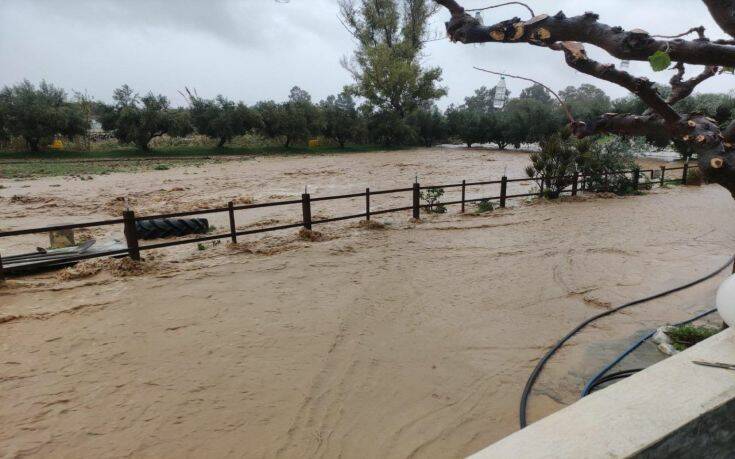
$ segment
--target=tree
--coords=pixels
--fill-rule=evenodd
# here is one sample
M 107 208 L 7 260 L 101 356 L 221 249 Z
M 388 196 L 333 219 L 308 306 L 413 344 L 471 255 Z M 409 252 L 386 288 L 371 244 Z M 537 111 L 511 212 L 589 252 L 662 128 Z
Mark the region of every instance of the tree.
M 510 117 L 510 121 L 520 130 L 516 135 L 523 143 L 534 143 L 542 141 L 563 126 L 563 117 L 555 104 L 545 103 L 539 101 L 533 98 L 520 98 L 510 100 L 506 105 L 504 111 Z
M 4 142 L 8 140 L 10 136 L 7 129 L 8 121 L 7 106 L 3 101 L 0 95 L 0 142 Z
M 441 79 L 441 70 L 437 68 L 423 68 L 421 62 L 421 51 L 429 34 L 427 28 L 428 19 L 435 13 L 437 6 L 426 0 L 340 0 L 341 20 L 359 44 L 351 60 L 343 59 L 343 65 L 352 75 L 355 82 L 349 89 L 352 94 L 364 98 L 368 113 L 376 119 L 370 122 L 378 127 L 384 140 L 394 142 L 397 134 L 410 132 L 405 123 L 406 117 L 420 107 L 445 95 L 447 90 L 437 86 Z M 394 125 L 383 124 L 389 119 Z
M 243 135 L 261 125 L 261 120 L 259 115 L 256 111 L 249 108 L 242 102 L 236 103 L 220 95 L 213 100 L 201 98 L 189 92 L 190 110 L 192 124 L 198 133 L 218 140 L 217 148 L 221 148 L 237 136 Z
M 320 132 L 320 122 L 318 109 L 312 102 L 309 93 L 296 86 L 291 89 L 289 99 L 285 104 L 285 115 L 282 126 L 282 134 L 285 139 L 285 146 L 289 147 L 293 141 L 305 140 L 312 134 Z
M 57 134 L 69 138 L 86 133 L 89 128 L 89 124 L 78 104 L 70 103 L 64 90 L 42 81 L 37 88 L 27 80 L 12 87 L 5 86 L 0 93 L 0 137 L 18 136 L 23 138 L 32 152 L 39 152 L 41 145 L 50 143 Z
M 474 95 L 465 98 L 465 101 L 463 105 L 467 109 L 481 113 L 491 113 L 498 110 L 494 107 L 494 103 L 496 88 L 487 89 L 484 85 L 475 91 Z M 506 96 L 510 96 L 510 91 L 506 89 Z
M 443 139 L 446 133 L 446 122 L 442 114 L 436 106 L 432 106 L 418 109 L 409 115 L 408 123 L 413 129 L 426 147 L 430 147 L 442 139 Z
M 555 103 L 546 88 L 539 84 L 535 83 L 533 85 L 522 90 L 519 97 L 521 99 L 528 99 L 535 100 L 542 103 L 547 104 L 553 104 Z
M 484 118 L 486 128 L 485 141 L 495 143 L 500 150 L 505 150 L 508 145 L 512 145 L 518 149 L 528 136 L 528 126 L 522 121 L 519 122 L 518 118 L 513 113 L 506 111 L 501 112 L 497 112 Z
M 580 72 L 622 86 L 642 100 L 648 109 L 641 115 L 630 113 L 604 113 L 583 119 L 575 119 L 571 124 L 574 135 L 579 138 L 605 133 L 652 138 L 666 138 L 683 142 L 695 152 L 705 179 L 722 185 L 735 196 L 735 122 L 731 122 L 723 129 L 713 119 L 696 112 L 683 113 L 676 108 L 676 103 L 691 95 L 697 85 L 716 75 L 720 69 L 735 67 L 735 40 L 707 40 L 703 27 L 695 27 L 675 38 L 665 38 L 654 36 L 640 29 L 626 30 L 620 27 L 611 27 L 599 21 L 599 16 L 591 11 L 579 16 L 567 17 L 562 11 L 554 15 L 536 15 L 531 11 L 532 19 L 526 21 L 514 18 L 486 26 L 469 13 L 455 0 L 434 0 L 452 13 L 447 25 L 447 34 L 452 41 L 463 43 L 525 43 L 563 52 L 567 65 Z M 585 50 L 585 43 L 601 48 L 615 58 L 649 62 L 656 71 L 666 70 L 671 62 L 675 62 L 670 95 L 662 95 L 652 82 L 616 68 L 613 64 L 603 64 L 591 58 Z M 735 39 L 735 0 L 703 0 L 715 22 L 729 35 Z M 698 65 L 705 66 L 701 73 L 685 80 L 686 65 Z M 692 40 L 681 38 L 696 32 L 697 38 Z
M 255 108 L 262 120 L 261 131 L 266 137 L 283 139 L 285 147 L 290 147 L 293 142 L 306 140 L 311 135 L 319 132 L 321 125 L 319 110 L 312 102 L 309 93 L 296 86 L 291 89 L 288 101 L 284 103 L 278 104 L 272 101 L 259 102 Z
M 477 111 L 468 109 L 464 106 L 456 107 L 452 105 L 447 109 L 446 113 L 448 132 L 449 136 L 462 141 L 470 149 L 474 143 L 480 143 L 486 141 L 489 126 L 491 118 Z
M 580 119 L 593 119 L 611 110 L 611 100 L 602 90 L 591 84 L 583 84 L 578 87 L 568 86 L 566 89 L 559 91 L 559 95 L 564 102 L 570 107 L 574 117 Z
M 323 123 L 322 126 L 322 135 L 335 141 L 340 145 L 340 148 L 344 148 L 346 143 L 355 139 L 358 133 L 360 121 L 354 100 L 348 92 L 344 91 L 336 96 L 330 96 L 319 104 Z
M 255 109 L 261 120 L 260 130 L 263 135 L 268 138 L 274 139 L 281 136 L 283 130 L 282 126 L 285 122 L 286 114 L 285 105 L 270 100 L 258 102 L 255 106 Z
M 191 120 L 187 111 L 171 109 L 167 98 L 162 95 L 156 95 L 151 92 L 141 98 L 128 85 L 124 85 L 113 92 L 114 105 L 104 107 L 101 121 L 104 129 L 113 131 L 119 142 L 124 144 L 132 143 L 145 152 L 151 151 L 149 145 L 151 140 L 164 135 L 183 136 L 192 132 Z

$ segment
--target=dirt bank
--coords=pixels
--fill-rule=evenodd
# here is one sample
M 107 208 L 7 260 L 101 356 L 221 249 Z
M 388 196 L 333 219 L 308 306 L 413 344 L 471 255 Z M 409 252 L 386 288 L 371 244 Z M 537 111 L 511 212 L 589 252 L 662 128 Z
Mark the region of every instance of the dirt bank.
M 462 457 L 516 430 L 518 398 L 527 375 L 545 349 L 582 319 L 605 308 L 692 279 L 720 264 L 735 250 L 735 204 L 724 189 L 712 187 L 675 188 L 624 199 L 579 199 L 573 202 L 524 205 L 480 216 L 441 215 L 413 225 L 404 213 L 384 219 L 386 228 L 370 229 L 351 224 L 325 226 L 318 241 L 305 240 L 294 231 L 247 241 L 236 247 L 223 244 L 198 252 L 194 246 L 156 253 L 145 270 L 116 264 L 90 267 L 79 276 L 48 274 L 10 282 L 0 293 L 0 407 L 0 456 L 135 457 L 226 456 L 269 457 Z M 63 196 L 69 202 L 91 206 L 95 195 L 113 198 L 116 193 L 148 192 L 163 187 L 191 187 L 181 199 L 217 199 L 247 194 L 259 201 L 273 194 L 301 192 L 295 173 L 308 173 L 311 186 L 326 194 L 413 179 L 414 169 L 434 182 L 479 178 L 481 164 L 499 165 L 487 175 L 519 175 L 525 162 L 522 155 L 434 151 L 312 159 L 278 165 L 275 159 L 247 171 L 209 170 L 204 177 L 184 175 L 188 169 L 106 178 L 83 184 L 71 181 Z M 712 303 L 712 283 L 605 320 L 576 339 L 544 373 L 531 404 L 532 420 L 572 402 L 586 379 L 642 329 L 682 319 Z M 62 199 L 42 190 L 52 179 L 12 183 L 11 196 L 28 184 L 36 196 Z M 32 224 L 35 218 L 17 206 L 9 209 L 11 226 Z M 63 220 L 62 206 L 48 210 L 53 219 Z M 105 209 L 89 210 L 89 217 L 104 215 Z M 66 213 L 82 212 L 71 204 Z

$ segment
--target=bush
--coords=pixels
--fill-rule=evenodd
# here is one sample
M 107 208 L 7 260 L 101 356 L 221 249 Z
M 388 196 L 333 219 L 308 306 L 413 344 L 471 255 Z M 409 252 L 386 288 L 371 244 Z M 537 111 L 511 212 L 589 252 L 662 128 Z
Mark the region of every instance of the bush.
M 701 326 L 685 325 L 683 326 L 675 327 L 665 332 L 671 339 L 675 349 L 681 351 L 698 343 L 718 333 L 720 330 L 716 328 L 707 326 Z
M 526 167 L 526 172 L 529 177 L 535 180 L 546 197 L 553 199 L 558 198 L 560 194 L 565 188 L 573 183 L 573 176 L 579 154 L 577 142 L 571 139 L 570 131 L 566 130 L 551 136 L 541 143 L 541 151 L 530 155 L 532 164 Z
M 604 137 L 595 141 L 580 141 L 577 145 L 578 153 L 577 166 L 580 173 L 584 175 L 584 190 L 598 192 L 603 191 L 610 192 L 620 195 L 632 194 L 636 192 L 632 178 L 616 172 L 633 170 L 638 167 L 631 152 L 629 142 L 616 136 L 614 137 Z
M 477 214 L 478 213 L 483 213 L 490 212 L 494 210 L 494 207 L 492 203 L 489 199 L 482 199 L 482 200 L 478 202 L 476 209 Z
M 440 198 L 444 195 L 444 189 L 440 188 L 430 188 L 421 193 L 421 197 L 427 204 L 427 212 L 432 213 L 439 213 L 439 214 L 447 212 L 447 208 L 440 202 Z
M 582 185 L 584 190 L 596 192 L 606 191 L 621 195 L 632 194 L 636 192 L 631 173 L 623 174 L 619 171 L 632 171 L 638 167 L 630 150 L 630 146 L 627 140 L 612 136 L 599 138 L 595 140 L 587 139 L 579 140 L 572 138 L 569 131 L 565 129 L 541 142 L 542 151 L 530 155 L 532 164 L 526 167 L 526 174 L 536 181 L 544 196 L 552 199 L 557 198 L 564 189 L 572 184 L 575 170 L 584 176 Z M 641 176 L 640 189 L 650 189 L 651 183 Z

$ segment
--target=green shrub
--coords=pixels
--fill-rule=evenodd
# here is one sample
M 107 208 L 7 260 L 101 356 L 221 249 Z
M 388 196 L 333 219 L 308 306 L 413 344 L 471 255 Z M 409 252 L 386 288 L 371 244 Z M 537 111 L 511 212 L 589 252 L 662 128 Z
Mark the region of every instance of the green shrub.
M 579 142 L 577 147 L 579 152 L 577 163 L 578 169 L 584 176 L 584 189 L 588 191 L 600 192 L 604 191 L 614 193 L 618 195 L 634 194 L 636 192 L 632 178 L 625 174 L 615 173 L 621 171 L 630 171 L 638 167 L 630 150 L 630 145 L 627 140 L 616 137 L 608 137 L 595 141 Z
M 540 143 L 541 151 L 530 155 L 531 164 L 527 166 L 525 171 L 528 176 L 536 181 L 544 196 L 552 199 L 557 198 L 564 189 L 572 184 L 577 160 L 579 154 L 576 141 L 571 138 L 570 130 L 564 130 L 549 137 Z
M 167 165 L 163 164 L 159 164 L 154 167 L 154 170 L 168 170 L 171 168 Z
M 716 328 L 708 326 L 701 326 L 685 325 L 683 326 L 675 327 L 665 332 L 672 340 L 674 348 L 680 351 L 692 346 L 720 332 L 720 330 Z
M 492 202 L 488 199 L 482 199 L 482 200 L 478 202 L 476 209 L 477 214 L 478 213 L 484 213 L 489 212 L 494 210 L 494 207 Z
M 439 201 L 444 194 L 444 189 L 440 188 L 428 188 L 425 192 L 421 192 L 421 199 L 425 201 L 427 205 L 427 212 L 432 213 L 446 213 L 448 208 Z

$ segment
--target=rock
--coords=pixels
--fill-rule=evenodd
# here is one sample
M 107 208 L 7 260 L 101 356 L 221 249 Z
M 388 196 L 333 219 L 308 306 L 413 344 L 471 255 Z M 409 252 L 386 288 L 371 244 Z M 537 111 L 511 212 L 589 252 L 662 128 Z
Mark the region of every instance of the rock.
M 662 343 L 658 345 L 658 350 L 663 353 L 670 356 L 680 353 L 670 344 L 668 343 Z
M 654 343 L 658 345 L 663 344 L 672 344 L 670 337 L 666 333 L 670 327 L 659 327 L 654 334 L 651 339 Z

